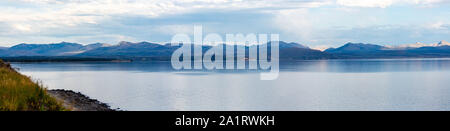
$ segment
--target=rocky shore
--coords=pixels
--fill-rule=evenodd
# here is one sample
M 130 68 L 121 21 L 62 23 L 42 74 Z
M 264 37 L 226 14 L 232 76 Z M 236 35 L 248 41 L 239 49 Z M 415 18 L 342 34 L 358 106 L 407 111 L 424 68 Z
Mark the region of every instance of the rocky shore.
M 97 100 L 89 98 L 89 97 L 78 92 L 76 92 L 68 90 L 63 90 L 60 89 L 56 90 L 48 90 L 47 93 L 51 96 L 55 98 L 62 103 L 64 107 L 71 110 L 72 111 L 117 111 L 117 109 L 111 109 L 110 106 Z
M 26 99 L 26 101 L 34 100 L 29 97 L 37 99 L 36 101 L 43 101 L 43 100 L 51 102 L 53 101 L 45 98 L 52 97 L 56 99 L 56 101 L 53 100 L 54 103 L 46 103 L 43 105 L 39 105 L 40 108 L 33 108 L 33 104 L 27 103 L 16 103 L 12 102 L 12 104 L 16 104 L 19 106 L 12 106 L 16 108 L 10 108 L 11 106 L 0 105 L 0 110 L 42 110 L 42 107 L 46 107 L 48 108 L 43 110 L 56 111 L 62 109 L 66 109 L 72 111 L 117 111 L 120 109 L 111 109 L 110 106 L 97 100 L 89 98 L 89 97 L 78 92 L 67 90 L 47 90 L 47 93 L 43 95 L 37 93 L 40 92 L 32 92 L 36 90 L 31 88 L 34 86 L 38 91 L 39 89 L 46 90 L 43 88 L 37 84 L 32 82 L 29 77 L 27 77 L 19 73 L 8 63 L 3 62 L 0 58 L 0 68 L 2 72 L 1 77 L 2 75 L 2 83 L 0 83 L 0 96 L 8 96 L 16 101 L 19 99 Z M 20 93 L 12 94 L 1 94 L 3 92 L 19 92 L 16 90 L 25 91 Z M 0 103 L 10 102 L 14 100 L 4 99 L 0 99 Z M 30 105 L 25 107 L 21 107 L 18 105 Z M 62 106 L 65 108 L 58 108 Z M 61 103 L 61 105 L 57 103 Z M 48 95 L 47 97 L 44 96 Z

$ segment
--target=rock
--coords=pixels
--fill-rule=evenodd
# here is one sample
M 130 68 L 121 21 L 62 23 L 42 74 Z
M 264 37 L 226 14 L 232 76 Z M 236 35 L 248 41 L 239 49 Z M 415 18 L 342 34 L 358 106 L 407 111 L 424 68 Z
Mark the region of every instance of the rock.
M 90 99 L 89 97 L 78 92 L 76 92 L 68 90 L 56 89 L 58 90 L 48 90 L 47 93 L 58 100 L 62 102 L 63 106 L 74 111 L 116 111 L 118 110 L 111 109 L 109 105 L 106 104 L 94 99 Z

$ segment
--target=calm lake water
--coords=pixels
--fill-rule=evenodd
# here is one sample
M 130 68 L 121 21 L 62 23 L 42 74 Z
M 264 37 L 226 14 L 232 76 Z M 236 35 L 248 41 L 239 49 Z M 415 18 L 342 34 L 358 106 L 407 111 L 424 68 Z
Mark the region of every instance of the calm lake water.
M 20 68 L 20 72 L 42 82 L 50 89 L 67 89 L 77 91 L 109 104 L 114 108 L 119 108 L 125 110 L 211 110 L 263 110 L 267 111 L 276 110 L 450 110 L 450 59 L 396 59 L 392 60 L 323 60 L 280 63 L 280 74 L 278 79 L 273 81 L 260 81 L 258 71 L 173 71 L 169 62 L 142 62 L 120 63 L 98 62 L 68 63 L 13 63 L 13 67 Z

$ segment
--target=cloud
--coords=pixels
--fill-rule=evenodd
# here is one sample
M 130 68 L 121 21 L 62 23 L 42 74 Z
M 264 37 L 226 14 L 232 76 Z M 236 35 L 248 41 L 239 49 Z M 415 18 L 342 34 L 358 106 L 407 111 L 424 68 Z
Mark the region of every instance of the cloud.
M 359 7 L 384 8 L 397 4 L 412 4 L 424 6 L 433 6 L 431 5 L 447 2 L 444 0 L 338 0 L 335 2 L 339 5 L 344 6 L 355 7 Z
M 376 7 L 385 8 L 391 5 L 392 5 L 394 0 L 337 0 L 336 4 L 337 3 L 339 5 L 347 6 L 364 7 Z
M 286 33 L 291 34 L 295 37 L 297 37 L 301 39 L 311 39 L 311 33 L 313 33 L 314 27 L 315 27 L 312 21 L 314 19 L 309 14 L 308 10 L 304 9 L 293 9 L 291 10 L 282 10 L 274 13 L 274 16 L 273 23 L 277 25 L 281 30 L 281 31 Z
M 29 32 L 33 30 L 32 29 L 30 25 L 20 24 L 14 24 L 13 27 L 17 30 L 25 32 Z
M 436 21 L 438 22 L 435 22 L 429 25 L 428 27 L 432 29 L 447 30 L 449 30 L 450 24 L 445 23 L 441 21 Z
M 410 2 L 412 2 L 416 4 L 425 4 L 426 5 L 431 4 L 435 4 L 445 2 L 444 0 L 410 0 Z
M 268 1 L 246 0 L 6 0 L 10 4 L 0 5 L 3 8 L 0 11 L 0 22 L 15 23 L 14 28 L 19 31 L 30 30 L 39 30 L 43 31 L 49 28 L 61 28 L 87 24 L 99 24 L 100 21 L 104 21 L 112 18 L 113 17 L 124 15 L 129 16 L 135 16 L 153 18 L 170 15 L 175 15 L 186 14 L 194 12 L 200 12 L 206 10 L 212 10 L 217 11 L 255 9 L 259 9 L 264 10 L 269 9 L 292 8 L 307 8 L 319 6 L 326 2 L 320 1 L 307 1 L 274 0 Z
M 398 44 L 409 43 L 414 43 L 420 41 L 420 42 L 431 43 L 442 40 L 446 40 L 450 33 L 448 29 L 440 30 L 413 25 L 388 25 L 386 26 L 370 26 L 366 27 L 352 28 L 348 30 L 342 30 L 337 32 L 335 37 L 340 38 L 345 38 L 355 40 L 352 42 L 359 42 L 381 44 L 394 45 Z M 331 30 L 330 32 L 336 32 Z
M 449 20 L 446 14 L 441 11 L 446 9 L 432 10 L 416 10 L 409 7 L 439 5 L 449 0 L 1 0 L 0 5 L 0 43 L 43 43 L 65 41 L 89 43 L 100 42 L 113 43 L 124 40 L 142 41 L 146 40 L 153 41 L 169 41 L 172 35 L 176 33 L 185 33 L 190 34 L 194 25 L 202 24 L 206 33 L 280 33 L 282 40 L 302 42 L 309 44 L 309 42 L 319 45 L 338 43 L 358 38 L 341 35 L 341 33 L 352 33 L 333 29 L 340 26 L 344 29 L 354 29 L 360 27 L 366 27 L 393 23 L 426 24 L 425 28 L 442 32 L 449 32 Z M 411 16 L 399 17 L 411 13 L 429 17 L 409 23 Z M 412 36 L 420 36 L 427 34 L 418 30 L 412 30 L 416 33 L 407 33 Z M 396 5 L 406 5 L 407 11 L 401 9 L 391 10 Z M 367 37 L 355 34 L 363 39 Z M 387 8 L 380 10 L 372 8 Z M 436 17 L 431 19 L 432 13 Z M 385 27 L 378 27 L 378 31 Z M 388 30 L 401 30 L 393 28 Z M 390 16 L 388 14 L 399 14 Z M 400 11 L 396 13 L 390 11 Z M 394 33 L 403 33 L 399 31 Z

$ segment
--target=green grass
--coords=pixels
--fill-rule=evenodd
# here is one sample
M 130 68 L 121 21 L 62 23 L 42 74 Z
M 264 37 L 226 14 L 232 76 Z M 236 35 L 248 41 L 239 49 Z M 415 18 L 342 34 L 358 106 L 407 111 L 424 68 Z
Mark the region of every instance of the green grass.
M 66 110 L 62 106 L 57 100 L 50 96 L 46 93 L 46 89 L 41 84 L 33 82 L 30 78 L 21 74 L 10 68 L 9 64 L 5 64 L 0 59 L 0 111 L 61 111 Z

